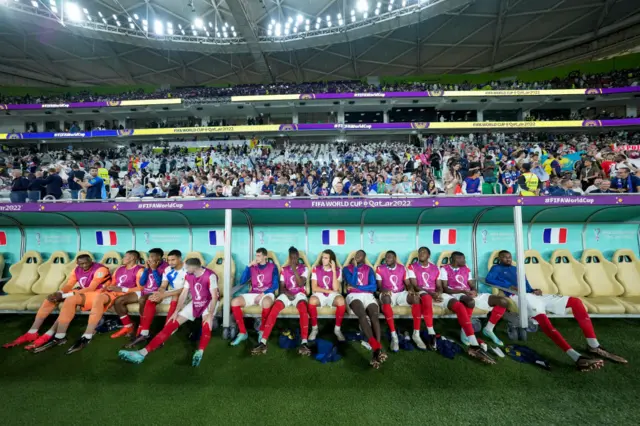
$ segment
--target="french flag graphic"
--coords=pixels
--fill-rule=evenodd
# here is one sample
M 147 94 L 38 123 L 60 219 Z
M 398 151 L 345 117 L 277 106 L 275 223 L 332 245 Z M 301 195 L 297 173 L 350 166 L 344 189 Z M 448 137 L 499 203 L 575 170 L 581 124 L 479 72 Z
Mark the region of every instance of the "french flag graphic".
M 209 233 L 209 242 L 210 246 L 220 246 L 224 245 L 225 241 L 225 231 L 221 230 L 210 230 Z
M 438 245 L 452 245 L 456 244 L 457 238 L 457 233 L 456 229 L 435 229 L 433 232 L 433 244 Z
M 545 228 L 543 232 L 543 240 L 544 244 L 566 244 L 567 240 L 567 228 Z
M 6 246 L 7 244 L 7 239 L 6 234 L 4 231 L 0 231 L 0 246 Z
M 346 241 L 346 234 L 345 230 L 341 229 L 326 229 L 322 231 L 322 245 L 333 246 L 338 246 L 345 245 Z
M 117 233 L 114 231 L 96 231 L 96 239 L 97 245 L 102 246 L 117 246 Z

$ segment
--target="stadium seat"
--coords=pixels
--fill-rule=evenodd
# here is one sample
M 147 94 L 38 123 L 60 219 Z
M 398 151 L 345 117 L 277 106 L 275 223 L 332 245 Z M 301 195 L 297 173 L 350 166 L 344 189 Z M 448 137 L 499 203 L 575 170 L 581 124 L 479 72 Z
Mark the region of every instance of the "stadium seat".
M 27 308 L 28 300 L 35 296 L 32 287 L 39 277 L 38 268 L 42 263 L 42 258 L 39 252 L 32 251 L 27 251 L 19 261 L 11 266 L 9 270 L 11 276 L 10 280 L 6 283 L 2 290 L 8 294 L 0 296 L 0 310 L 23 310 Z
M 543 258 L 537 250 L 525 250 L 525 274 L 531 286 L 535 289 L 541 290 L 544 295 L 550 295 L 559 294 L 559 290 L 554 282 L 552 277 L 554 270 L 553 266 Z
M 410 265 L 418 261 L 418 252 L 419 251 L 415 250 L 408 255 L 407 260 L 405 263 L 406 266 Z
M 623 294 L 625 290 L 615 277 L 617 271 L 617 267 L 605 258 L 599 250 L 593 249 L 588 249 L 583 251 L 581 262 L 585 271 L 585 280 L 592 290 L 591 294 L 586 299 L 597 307 L 598 313 L 605 314 L 623 314 L 626 310 L 624 305 L 619 301 L 617 297 Z
M 147 259 L 148 261 L 148 256 L 147 252 L 139 251 L 140 257 L 140 259 L 139 264 L 145 266 L 146 264 Z
M 38 267 L 39 278 L 33 285 L 31 290 L 35 295 L 28 300 L 26 309 L 34 311 L 37 310 L 45 299 L 47 295 L 57 292 L 65 283 L 69 274 L 68 271 L 68 265 L 70 261 L 68 254 L 62 251 L 57 251 L 52 253 L 48 260 Z
M 220 296 L 218 307 L 219 312 L 221 310 L 224 302 L 224 251 L 217 251 L 213 259 L 207 266 L 207 268 L 213 270 L 218 277 L 218 285 Z M 236 269 L 235 263 L 232 257 L 231 262 L 231 279 L 230 288 L 233 288 Z
M 113 274 L 122 263 L 122 257 L 119 252 L 114 251 L 110 251 L 105 253 L 100 262 L 98 262 L 102 264 L 109 269 L 110 273 Z
M 615 252 L 613 256 L 613 262 L 617 267 L 616 279 L 621 283 L 625 290 L 623 294 L 618 299 L 624 306 L 627 313 L 640 314 L 640 262 L 633 251 L 629 249 L 620 249 Z
M 267 262 L 275 264 L 278 271 L 278 278 L 282 270 L 281 269 L 280 264 L 274 252 L 268 250 L 267 255 Z M 261 306 L 252 306 L 248 307 L 244 307 L 243 310 L 244 314 L 247 315 L 259 316 L 262 310 Z M 278 292 L 276 290 L 276 298 Z M 296 312 L 297 314 L 297 309 Z
M 195 252 L 188 252 L 185 256 L 183 260 L 185 261 L 189 259 L 196 259 L 200 260 L 201 264 L 206 267 L 206 263 L 203 256 L 200 252 L 197 252 L 193 251 Z
M 560 293 L 565 296 L 570 296 L 580 298 L 583 302 L 588 312 L 593 313 L 600 313 L 597 307 L 585 297 L 591 294 L 591 289 L 584 279 L 584 266 L 574 258 L 569 250 L 564 249 L 554 250 L 551 256 L 551 263 L 553 266 L 553 271 L 552 278 Z
M 322 307 L 317 309 L 318 316 L 335 316 L 335 307 Z M 321 265 L 322 252 L 320 252 L 315 261 L 312 268 L 310 268 L 310 278 L 311 276 L 311 272 L 314 267 Z M 341 270 L 342 266 L 337 258 L 336 263 L 338 264 L 335 266 Z M 344 295 L 344 289 L 341 282 L 340 291 Z M 344 280 L 341 281 L 344 282 Z
M 300 250 L 299 253 L 299 261 L 298 259 L 299 264 L 305 265 L 308 271 L 308 275 L 306 285 L 306 294 L 309 295 L 311 291 L 311 266 L 309 261 L 304 251 Z M 282 312 L 282 314 L 287 315 L 298 315 L 298 311 L 295 306 L 291 306 L 286 308 Z M 288 265 L 288 258 L 283 265 L 284 266 Z M 318 312 L 320 316 L 320 309 Z

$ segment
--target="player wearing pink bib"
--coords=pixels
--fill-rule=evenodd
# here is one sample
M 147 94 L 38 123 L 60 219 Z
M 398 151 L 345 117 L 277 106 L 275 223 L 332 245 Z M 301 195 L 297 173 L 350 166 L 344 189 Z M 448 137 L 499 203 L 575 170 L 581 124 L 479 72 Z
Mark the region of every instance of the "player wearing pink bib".
M 337 262 L 335 254 L 332 250 L 326 250 L 322 252 L 320 265 L 313 268 L 311 285 L 312 289 L 312 295 L 309 300 L 309 311 L 312 329 L 308 340 L 314 341 L 318 333 L 317 319 L 318 315 L 317 310 L 317 306 L 326 307 L 336 306 L 336 323 L 334 329 L 334 333 L 339 341 L 345 341 L 345 338 L 341 331 L 341 326 L 346 310 L 345 301 L 344 297 L 340 294 L 340 284 L 342 277 L 341 271 L 337 266 Z
M 408 293 L 405 288 L 405 283 L 407 276 L 405 267 L 397 263 L 397 257 L 395 251 L 388 251 L 385 255 L 385 263 L 380 265 L 376 269 L 376 278 L 380 295 L 379 297 L 382 304 L 382 311 L 388 324 L 391 334 L 391 350 L 396 353 L 399 349 L 399 341 L 394 322 L 392 306 L 409 306 L 409 302 L 407 301 Z
M 294 247 L 290 247 L 288 260 L 286 265 L 282 269 L 282 273 L 280 279 L 280 294 L 276 300 L 264 326 L 264 332 L 258 345 L 251 351 L 252 355 L 258 355 L 267 353 L 267 342 L 279 314 L 283 309 L 289 306 L 295 306 L 300 314 L 301 345 L 297 352 L 304 356 L 310 356 L 311 352 L 308 346 L 309 320 L 308 311 L 308 306 L 306 292 L 306 285 L 308 274 L 307 268 L 304 264 L 300 264 L 299 251 Z
M 186 259 L 186 275 L 183 289 L 179 297 L 176 311 L 171 317 L 161 332 L 157 334 L 145 348 L 139 351 L 127 351 L 123 350 L 119 352 L 119 357 L 125 361 L 138 364 L 142 363 L 147 355 L 164 344 L 181 325 L 188 321 L 193 321 L 197 318 L 202 318 L 202 330 L 199 345 L 192 358 L 192 366 L 196 367 L 200 365 L 204 351 L 210 340 L 213 318 L 215 314 L 219 297 L 217 275 L 213 271 L 203 267 L 199 259 Z M 192 299 L 185 305 L 188 295 Z
M 273 306 L 275 298 L 275 292 L 278 288 L 279 278 L 279 274 L 278 269 L 274 263 L 268 262 L 268 251 L 264 248 L 259 248 L 256 252 L 256 258 L 245 269 L 240 281 L 243 284 L 250 280 L 250 291 L 232 299 L 231 304 L 231 310 L 239 329 L 239 333 L 231 345 L 236 346 L 248 339 L 248 336 L 243 316 L 243 307 L 248 306 L 262 306 L 261 323 L 258 338 L 259 342 L 262 338 L 267 318 Z
M 470 269 L 466 265 L 465 255 L 456 251 L 451 254 L 449 264 L 443 266 L 440 270 L 439 280 L 445 293 L 443 297 L 448 305 L 453 300 L 460 301 L 465 307 L 470 319 L 475 307 L 487 311 L 491 311 L 489 321 L 483 330 L 483 334 L 493 340 L 495 344 L 502 346 L 503 344 L 493 332 L 496 323 L 501 319 L 505 312 L 508 305 L 508 300 L 504 297 L 485 294 L 478 294 L 476 288 Z M 463 329 L 461 332 L 461 340 L 465 345 L 473 344 L 474 339 L 470 339 L 468 333 Z M 490 363 L 494 363 L 490 356 L 491 362 L 483 356 L 480 359 L 484 362 Z
M 345 282 L 347 292 L 346 303 L 353 314 L 357 316 L 362 331 L 367 340 L 367 345 L 373 352 L 372 358 L 370 364 L 373 368 L 378 369 L 387 358 L 381 347 L 381 333 L 379 319 L 379 311 L 378 304 L 374 296 L 377 286 L 374 270 L 367 264 L 365 251 L 359 249 L 351 260 L 351 263 L 343 268 L 343 275 Z
M 442 305 L 443 300 L 441 296 L 443 290 L 438 286 L 437 279 L 439 274 L 439 270 L 437 266 L 429 261 L 430 255 L 430 250 L 426 247 L 420 247 L 418 251 L 418 260 L 407 267 L 407 287 L 409 290 L 407 301 L 411 304 L 414 329 L 412 339 L 420 349 L 426 349 L 426 346 L 420 337 L 421 317 L 423 317 L 427 328 L 429 339 L 428 344 L 431 350 L 436 350 L 436 346 L 435 331 L 433 325 L 433 304 Z

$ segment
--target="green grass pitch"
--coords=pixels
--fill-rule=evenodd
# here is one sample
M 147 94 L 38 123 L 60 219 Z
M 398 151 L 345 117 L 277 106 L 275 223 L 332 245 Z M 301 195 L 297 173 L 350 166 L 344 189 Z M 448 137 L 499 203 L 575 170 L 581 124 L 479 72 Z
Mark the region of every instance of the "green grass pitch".
M 20 348 L 0 349 L 0 417 L 5 425 L 69 424 L 216 425 L 282 425 L 286 424 L 359 425 L 393 424 L 492 425 L 637 425 L 640 414 L 638 399 L 640 388 L 640 322 L 636 320 L 598 319 L 594 323 L 600 342 L 608 349 L 628 358 L 628 366 L 607 363 L 601 371 L 578 373 L 568 357 L 562 353 L 540 332 L 529 335 L 528 344 L 552 363 L 552 372 L 504 358 L 495 366 L 483 366 L 463 355 L 449 360 L 435 353 L 415 351 L 392 354 L 378 372 L 368 366 L 370 354 L 357 343 L 346 343 L 343 359 L 336 363 L 323 364 L 277 347 L 277 329 L 271 338 L 269 353 L 262 357 L 250 357 L 249 351 L 256 338 L 253 332 L 247 346 L 232 349 L 216 329 L 200 368 L 192 368 L 189 361 L 196 344 L 188 340 L 189 326 L 182 327 L 162 348 L 150 355 L 142 365 L 130 365 L 118 359 L 117 354 L 124 340 L 111 340 L 107 334 L 98 335 L 84 351 L 67 356 L 64 348 L 55 348 L 36 356 Z M 33 317 L 24 315 L 4 315 L 0 320 L 0 342 L 8 342 L 28 329 Z M 583 349 L 586 343 L 574 320 L 552 320 L 577 350 Z M 450 336 L 457 336 L 455 320 L 436 321 L 436 329 Z M 70 344 L 81 334 L 87 318 L 79 315 L 69 331 Z M 321 320 L 321 337 L 332 338 L 333 321 Z M 497 327 L 499 337 L 506 339 L 505 325 Z M 344 328 L 356 327 L 354 320 L 347 320 Z M 400 328 L 410 328 L 410 321 L 400 321 Z M 297 323 L 280 321 L 277 328 Z M 153 326 L 161 327 L 160 319 Z

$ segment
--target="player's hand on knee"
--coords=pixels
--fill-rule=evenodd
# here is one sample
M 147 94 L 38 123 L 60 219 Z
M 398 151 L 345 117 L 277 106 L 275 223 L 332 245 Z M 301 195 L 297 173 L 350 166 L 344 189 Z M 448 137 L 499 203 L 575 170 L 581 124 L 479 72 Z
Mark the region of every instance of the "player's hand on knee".
M 58 303 L 64 300 L 62 296 L 62 293 L 58 292 L 52 294 L 47 297 L 47 300 L 52 303 Z

